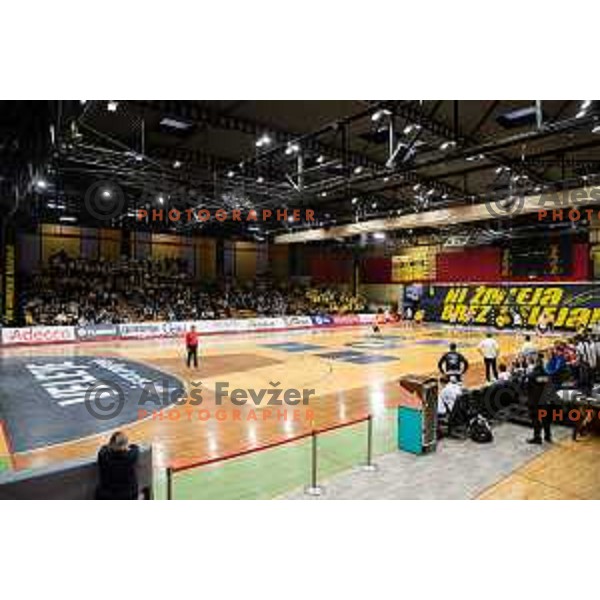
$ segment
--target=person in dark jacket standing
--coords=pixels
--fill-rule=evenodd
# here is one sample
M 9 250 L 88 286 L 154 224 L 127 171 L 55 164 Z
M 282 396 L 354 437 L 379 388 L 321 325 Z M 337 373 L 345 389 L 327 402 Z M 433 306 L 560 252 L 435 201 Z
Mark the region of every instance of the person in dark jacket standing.
M 552 382 L 551 376 L 545 371 L 543 354 L 539 354 L 534 367 L 528 378 L 528 383 L 527 387 L 529 408 L 533 426 L 533 437 L 526 442 L 533 444 L 542 444 L 542 431 L 543 429 L 545 442 L 552 443 L 551 427 L 552 417 L 551 415 L 553 399 L 555 395 L 555 388 Z
M 454 376 L 459 381 L 461 381 L 463 376 L 467 371 L 469 367 L 469 364 L 467 360 L 461 353 L 457 351 L 457 347 L 455 343 L 451 343 L 449 347 L 449 351 L 444 354 L 440 359 L 438 363 L 438 370 L 444 375 L 449 377 Z
M 140 450 L 136 444 L 129 444 L 127 436 L 121 432 L 115 432 L 111 437 L 108 444 L 101 447 L 98 454 L 98 462 L 100 481 L 97 492 L 97 499 L 106 500 L 137 500 L 139 495 L 136 467 Z

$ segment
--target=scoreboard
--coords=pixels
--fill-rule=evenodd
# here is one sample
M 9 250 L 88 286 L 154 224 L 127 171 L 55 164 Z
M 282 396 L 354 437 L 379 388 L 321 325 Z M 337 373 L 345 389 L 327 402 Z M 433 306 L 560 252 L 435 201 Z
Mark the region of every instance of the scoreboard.
M 502 277 L 510 279 L 512 277 L 526 277 L 539 278 L 549 276 L 569 276 L 572 271 L 573 261 L 572 244 L 570 244 L 567 236 L 554 236 L 543 239 L 529 240 L 516 240 L 502 250 Z

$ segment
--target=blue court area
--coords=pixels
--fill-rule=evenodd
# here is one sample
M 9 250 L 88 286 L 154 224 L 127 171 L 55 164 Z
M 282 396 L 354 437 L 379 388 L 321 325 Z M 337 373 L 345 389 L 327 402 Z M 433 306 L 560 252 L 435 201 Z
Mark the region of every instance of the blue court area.
M 125 359 L 88 356 L 45 356 L 23 357 L 3 357 L 0 361 L 0 416 L 15 452 L 24 452 L 50 445 L 65 443 L 128 425 L 139 420 L 140 408 L 151 412 L 169 406 L 184 395 L 184 385 L 178 378 L 148 365 Z
M 284 342 L 280 343 L 264 344 L 263 347 L 279 350 L 292 353 L 314 351 L 322 349 L 322 346 L 317 346 L 317 345 L 301 343 L 293 342 Z

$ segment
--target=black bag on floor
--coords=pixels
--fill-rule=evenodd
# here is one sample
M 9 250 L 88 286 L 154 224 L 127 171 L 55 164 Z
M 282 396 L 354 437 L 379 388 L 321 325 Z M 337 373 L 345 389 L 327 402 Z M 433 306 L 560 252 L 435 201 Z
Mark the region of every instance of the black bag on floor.
M 468 432 L 470 439 L 477 443 L 489 443 L 493 441 L 493 435 L 491 427 L 487 419 L 480 415 L 478 415 L 472 419 L 469 424 Z

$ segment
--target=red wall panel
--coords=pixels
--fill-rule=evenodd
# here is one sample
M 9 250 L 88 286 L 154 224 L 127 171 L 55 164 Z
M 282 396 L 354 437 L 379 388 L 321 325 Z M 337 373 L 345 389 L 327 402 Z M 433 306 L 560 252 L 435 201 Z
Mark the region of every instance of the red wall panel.
M 367 284 L 387 284 L 392 282 L 392 262 L 390 257 L 366 257 L 361 263 L 360 282 Z
M 442 282 L 493 282 L 501 280 L 501 252 L 499 248 L 487 247 L 479 247 L 453 252 L 445 252 L 437 255 L 437 281 Z
M 437 255 L 437 282 L 491 282 L 502 281 L 501 270 L 501 249 L 490 247 L 480 247 L 454 252 L 446 252 Z M 571 275 L 565 276 L 549 276 L 532 278 L 524 277 L 511 277 L 510 281 L 520 282 L 525 281 L 557 281 L 570 282 L 589 281 L 591 276 L 590 268 L 589 247 L 588 243 L 574 243 L 573 247 Z

